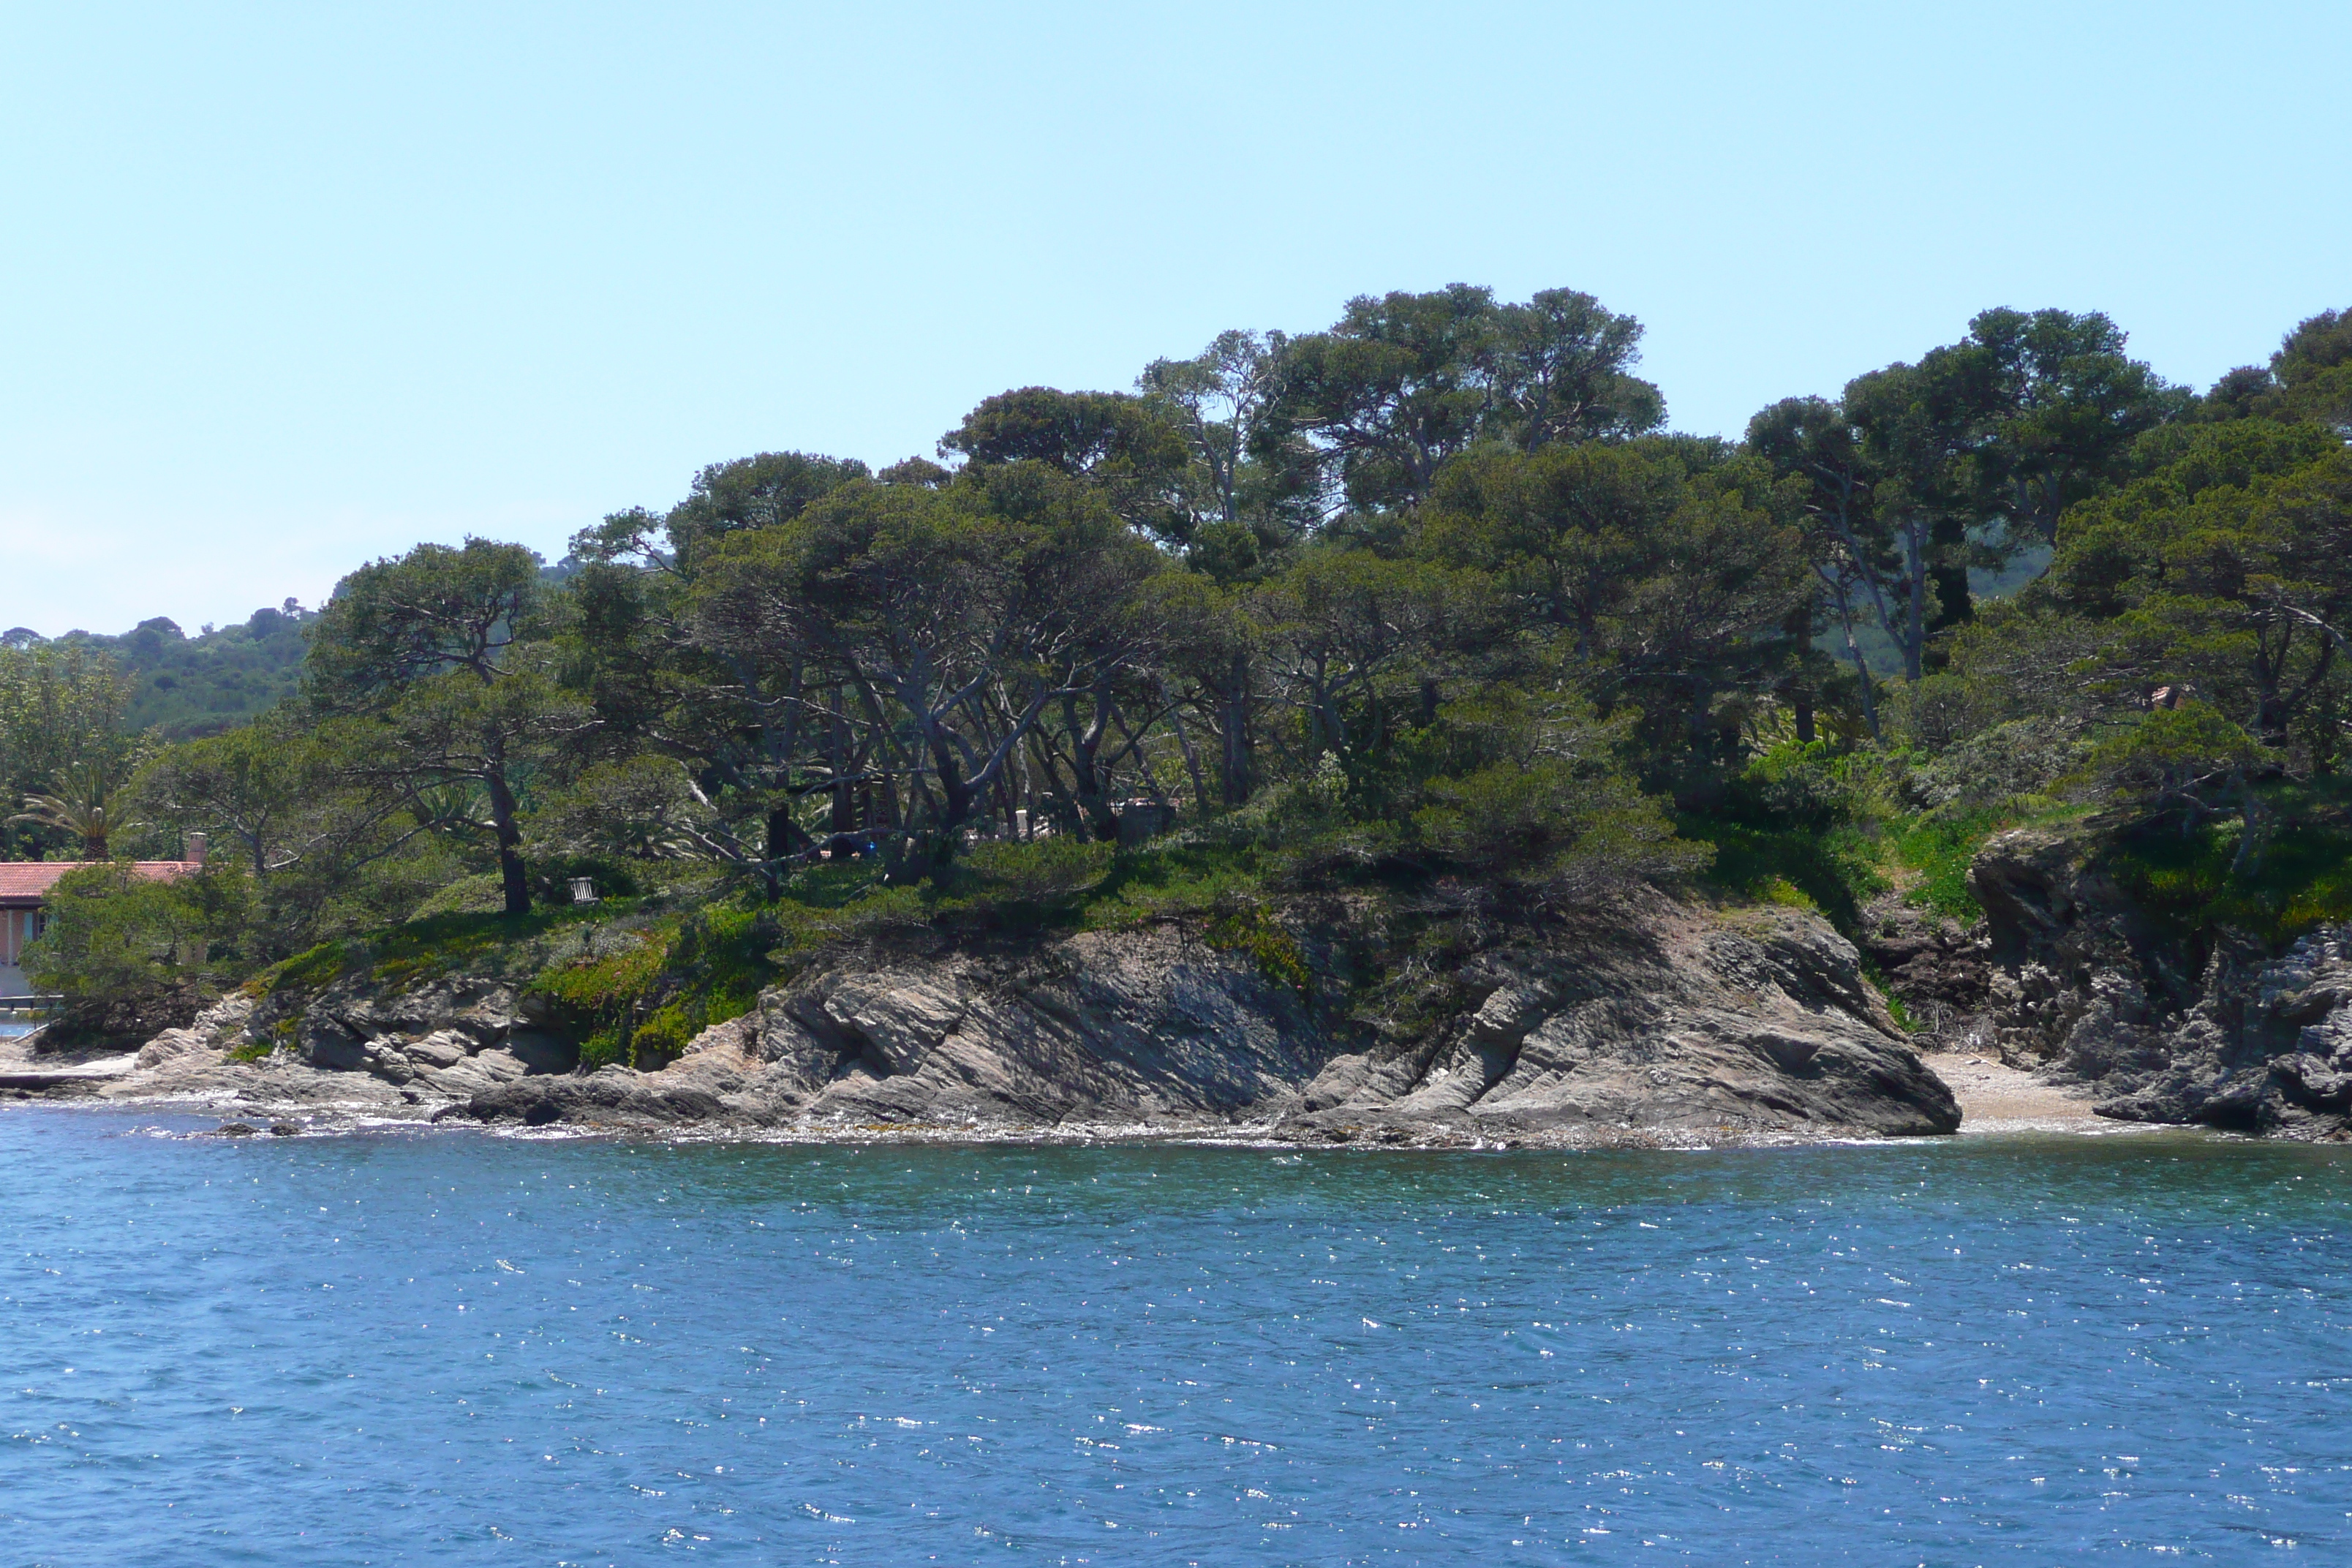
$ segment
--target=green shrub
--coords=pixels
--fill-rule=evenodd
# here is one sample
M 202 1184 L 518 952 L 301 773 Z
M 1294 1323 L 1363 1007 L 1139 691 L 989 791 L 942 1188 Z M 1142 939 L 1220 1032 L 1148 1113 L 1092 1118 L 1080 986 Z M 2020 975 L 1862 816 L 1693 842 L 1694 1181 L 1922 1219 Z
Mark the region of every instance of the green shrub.
M 63 994 L 69 1005 L 98 1000 L 135 1006 L 139 999 L 174 988 L 216 981 L 232 955 L 226 950 L 247 922 L 251 908 L 250 882 L 234 863 L 166 881 L 142 879 L 124 861 L 85 866 L 61 876 L 48 896 L 42 934 L 26 948 L 22 963 L 28 977 L 39 990 Z
M 541 972 L 526 989 L 546 1005 L 551 1025 L 580 1042 L 582 1066 L 590 1069 L 614 1062 L 650 1069 L 673 1058 L 705 1027 L 742 1016 L 755 1005 L 759 993 L 778 973 L 771 955 L 785 932 L 771 911 L 721 906 L 612 936 L 613 951 L 589 953 Z
M 544 1000 L 551 1024 L 580 1042 L 581 1065 L 585 1069 L 630 1061 L 627 1038 L 637 1006 L 652 988 L 669 954 L 676 930 L 674 926 L 619 933 L 616 950 L 587 956 L 541 973 L 527 988 L 526 994 Z
M 247 989 L 266 996 L 280 991 L 306 991 L 320 988 L 340 978 L 355 962 L 351 944 L 334 940 L 313 947 L 268 968 L 248 984 Z
M 1961 741 L 1932 758 L 1905 758 L 1898 784 L 1905 806 L 1916 810 L 1963 812 L 1997 808 L 2018 797 L 2045 795 L 2057 781 L 2079 768 L 2093 750 L 2073 723 L 2050 717 L 2007 721 Z
M 1255 901 L 1265 890 L 1258 849 L 1248 842 L 1212 838 L 1202 842 L 1163 841 L 1139 852 L 1118 857 L 1107 879 L 1094 889 L 1081 914 L 1082 922 L 1091 929 L 1118 929 L 1153 920 L 1202 917 L 1217 910 Z
M 812 910 L 840 910 L 882 889 L 883 872 L 877 861 L 851 859 L 814 863 L 793 869 L 782 889 L 783 903 Z
M 1435 779 L 1427 787 L 1432 803 L 1412 817 L 1416 836 L 1453 865 L 1474 874 L 1531 883 L 1566 878 L 1587 887 L 1686 874 L 1707 862 L 1705 848 L 1680 841 L 1658 801 L 1641 793 L 1628 774 L 1549 759 L 1538 759 L 1526 764 L 1493 763 L 1459 777 Z
M 374 979 L 399 987 L 461 972 L 500 966 L 509 954 L 528 953 L 530 941 L 570 926 L 608 922 L 629 910 L 625 902 L 603 905 L 535 909 L 520 916 L 499 913 L 444 914 L 414 920 L 379 934 L 367 945 Z
M 408 918 L 413 921 L 456 914 L 493 915 L 503 912 L 504 901 L 502 877 L 494 870 L 465 877 L 442 888 L 418 904 Z
M 1203 940 L 1213 949 L 1243 952 L 1251 957 L 1266 981 L 1296 989 L 1302 997 L 1312 997 L 1312 975 L 1305 955 L 1295 938 L 1262 907 L 1252 905 L 1227 909 L 1213 916 L 1204 926 Z
M 2336 823 L 2308 820 L 2290 823 L 2272 837 L 2255 868 L 2232 874 L 2242 826 L 2224 818 L 2184 835 L 2175 826 L 2150 826 L 2119 836 L 2100 853 L 2100 864 L 2137 902 L 2179 934 L 2199 936 L 2224 928 L 2251 934 L 2275 947 L 2284 945 L 2321 925 L 2352 920 L 2352 830 Z M 2292 804 L 2290 791 L 2273 791 L 2273 810 Z
M 682 1003 L 675 1001 L 661 1007 L 630 1033 L 628 1052 L 631 1064 L 642 1068 L 653 1067 L 676 1058 L 704 1026 L 698 1011 Z
M 1848 825 L 1822 832 L 1796 828 L 1756 827 L 1705 815 L 1688 814 L 1677 820 L 1683 837 L 1712 845 L 1715 857 L 1703 879 L 1722 891 L 1744 898 L 1788 903 L 1788 889 L 1809 900 L 1840 931 L 1850 937 L 1859 934 L 1861 906 L 1889 886 L 1878 865 L 1879 844 L 1865 826 Z
M 2092 748 L 2075 778 L 2105 795 L 2133 801 L 2152 817 L 2180 813 L 2193 819 L 2221 803 L 2219 798 L 2242 786 L 2244 777 L 2275 760 L 2273 752 L 2211 704 L 2190 700 L 2175 709 L 2156 709 Z
M 1768 830 L 1822 833 L 1853 819 L 1856 814 L 1847 774 L 1849 763 L 1827 742 L 1787 741 L 1762 752 L 1728 782 L 1715 812 L 1735 822 Z
M 1967 875 L 1976 855 L 1992 835 L 2015 823 L 2016 814 L 2001 809 L 1983 808 L 1950 814 L 1934 814 L 1911 823 L 1894 837 L 1895 854 L 1903 864 L 1921 873 L 1921 879 L 1907 894 L 1909 900 L 1966 923 L 1981 917 L 1982 910 L 1968 887 Z

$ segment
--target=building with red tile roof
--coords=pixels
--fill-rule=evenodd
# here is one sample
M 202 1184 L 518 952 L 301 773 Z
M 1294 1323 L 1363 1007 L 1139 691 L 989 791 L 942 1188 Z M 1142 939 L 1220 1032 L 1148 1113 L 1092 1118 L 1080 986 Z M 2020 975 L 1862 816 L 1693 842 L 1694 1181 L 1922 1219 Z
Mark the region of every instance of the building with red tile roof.
M 64 877 L 94 862 L 40 861 L 37 862 L 0 862 L 0 967 L 13 971 L 19 962 L 25 946 L 40 933 L 45 906 L 55 885 Z M 142 880 L 170 880 L 200 869 L 205 862 L 205 847 L 203 834 L 188 835 L 187 859 L 170 861 L 142 861 L 130 863 L 131 875 Z

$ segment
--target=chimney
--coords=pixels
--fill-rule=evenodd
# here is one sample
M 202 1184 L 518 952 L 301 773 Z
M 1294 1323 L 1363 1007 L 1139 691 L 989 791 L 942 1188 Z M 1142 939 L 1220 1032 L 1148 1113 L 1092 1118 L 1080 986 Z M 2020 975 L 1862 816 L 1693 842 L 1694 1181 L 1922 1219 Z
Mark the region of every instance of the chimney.
M 200 867 L 205 863 L 207 851 L 207 836 L 201 832 L 192 832 L 185 835 L 184 854 L 185 863 Z

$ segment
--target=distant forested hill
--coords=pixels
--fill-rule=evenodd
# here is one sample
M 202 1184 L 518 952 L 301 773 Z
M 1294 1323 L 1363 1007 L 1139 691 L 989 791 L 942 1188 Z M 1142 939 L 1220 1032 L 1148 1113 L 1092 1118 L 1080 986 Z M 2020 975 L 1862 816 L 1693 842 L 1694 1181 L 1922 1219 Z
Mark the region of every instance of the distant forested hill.
M 110 653 L 136 684 L 125 724 L 133 731 L 157 728 L 168 739 L 184 739 L 226 730 L 268 709 L 296 689 L 305 647 L 302 626 L 316 616 L 289 598 L 280 607 L 257 609 L 246 622 L 205 631 L 191 638 L 170 618 L 155 616 L 120 637 L 72 633 L 64 638 Z
M 278 606 L 257 609 L 244 623 L 205 627 L 193 637 L 170 617 L 155 616 L 118 636 L 70 631 L 54 640 L 58 647 L 79 647 L 106 653 L 133 682 L 134 692 L 121 721 L 127 733 L 156 730 L 167 742 L 192 739 L 229 730 L 257 716 L 296 691 L 306 647 L 304 627 L 319 615 L 289 597 Z M 578 573 L 581 563 L 570 558 L 538 569 L 544 584 L 558 586 Z M 44 640 L 27 627 L 0 632 L 0 646 L 30 648 Z

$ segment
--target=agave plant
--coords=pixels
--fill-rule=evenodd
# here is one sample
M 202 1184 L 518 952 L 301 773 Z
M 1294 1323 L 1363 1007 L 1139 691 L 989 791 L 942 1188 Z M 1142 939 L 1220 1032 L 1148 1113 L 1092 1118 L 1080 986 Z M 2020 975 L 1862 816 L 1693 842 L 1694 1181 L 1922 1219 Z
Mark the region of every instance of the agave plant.
M 62 829 L 81 838 L 85 859 L 107 860 L 110 837 L 140 824 L 122 822 L 110 772 L 91 763 L 76 763 L 59 773 L 55 793 L 25 796 L 25 810 L 8 819 L 13 823 L 29 823 Z

